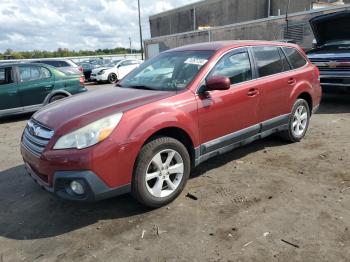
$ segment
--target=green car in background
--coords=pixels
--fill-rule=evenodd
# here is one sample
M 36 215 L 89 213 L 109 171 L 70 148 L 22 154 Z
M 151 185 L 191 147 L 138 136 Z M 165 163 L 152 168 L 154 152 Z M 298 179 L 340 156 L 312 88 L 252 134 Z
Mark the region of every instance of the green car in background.
M 45 64 L 23 63 L 16 64 L 0 64 L 0 117 L 5 116 L 36 111 L 47 104 L 75 94 L 87 91 L 84 85 L 84 75 L 65 73 L 55 68 Z

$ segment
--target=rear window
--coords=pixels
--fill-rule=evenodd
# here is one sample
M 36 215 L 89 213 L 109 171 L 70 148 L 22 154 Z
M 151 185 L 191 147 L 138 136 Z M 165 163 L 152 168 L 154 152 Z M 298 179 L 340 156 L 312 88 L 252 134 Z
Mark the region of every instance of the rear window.
M 280 73 L 286 70 L 284 68 L 285 65 L 277 47 L 271 46 L 259 46 L 257 47 L 253 47 L 256 62 L 258 69 L 259 77 L 262 77 Z
M 306 59 L 301 55 L 299 51 L 294 48 L 288 47 L 282 47 L 283 50 L 292 66 L 295 69 L 302 67 L 307 63 Z

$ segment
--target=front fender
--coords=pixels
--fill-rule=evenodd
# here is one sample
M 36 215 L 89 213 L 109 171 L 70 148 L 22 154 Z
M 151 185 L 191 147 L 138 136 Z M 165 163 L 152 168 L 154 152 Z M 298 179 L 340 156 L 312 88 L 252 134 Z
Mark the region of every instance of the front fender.
M 146 110 L 141 111 L 141 113 L 137 112 L 126 112 L 122 120 L 124 119 L 128 119 L 128 123 L 120 123 L 120 126 L 128 126 L 128 128 L 123 130 L 125 137 L 121 139 L 137 146 L 138 150 L 142 147 L 145 142 L 154 134 L 163 129 L 168 128 L 178 128 L 185 132 L 190 138 L 195 148 L 199 145 L 198 123 L 197 116 L 197 108 L 195 103 L 189 103 L 181 106 L 178 110 L 175 105 L 160 106 L 155 106 L 156 109 L 145 112 Z M 131 118 L 134 121 L 130 121 Z

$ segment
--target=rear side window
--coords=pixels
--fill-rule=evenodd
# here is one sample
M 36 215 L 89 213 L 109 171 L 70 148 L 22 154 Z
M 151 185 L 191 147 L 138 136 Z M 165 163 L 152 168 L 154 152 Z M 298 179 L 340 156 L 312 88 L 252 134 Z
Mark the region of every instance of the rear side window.
M 3 85 L 13 83 L 12 74 L 12 72 L 11 67 L 7 67 L 9 68 L 0 68 L 0 85 Z
M 60 65 L 59 66 L 59 61 L 52 61 L 46 60 L 48 61 L 40 61 L 38 62 L 42 63 L 55 67 L 59 67 Z
M 284 71 L 284 65 L 278 49 L 278 47 L 268 46 L 259 46 L 257 47 L 253 47 L 256 62 L 258 69 L 259 77 L 262 77 L 271 75 L 283 72 Z
M 33 66 L 20 66 L 19 69 L 20 81 L 23 82 L 34 81 L 44 79 L 51 77 L 51 74 L 48 69 L 44 68 L 45 67 Z
M 247 81 L 252 79 L 252 71 L 249 56 L 247 52 L 241 52 L 243 53 L 228 54 L 221 59 L 215 66 L 211 72 L 208 77 L 217 76 L 225 76 L 229 78 L 232 84 L 236 84 Z
M 291 64 L 294 69 L 296 69 L 304 66 L 307 62 L 305 58 L 301 55 L 299 51 L 294 48 L 286 47 L 282 47 L 283 50 Z

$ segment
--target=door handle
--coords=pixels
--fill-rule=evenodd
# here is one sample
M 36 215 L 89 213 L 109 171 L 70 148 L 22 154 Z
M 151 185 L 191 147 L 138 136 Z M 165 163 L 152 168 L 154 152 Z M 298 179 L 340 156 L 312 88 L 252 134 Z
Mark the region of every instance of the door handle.
M 290 78 L 288 81 L 288 84 L 291 85 L 295 85 L 296 84 L 296 80 L 294 78 Z
M 252 97 L 258 95 L 259 94 L 259 90 L 254 88 L 255 89 L 250 89 L 247 93 L 247 95 Z
M 18 91 L 16 90 L 12 90 L 14 91 L 8 91 L 8 94 L 11 96 L 17 95 Z
M 45 90 L 51 90 L 53 86 L 51 85 L 48 85 L 44 86 Z

